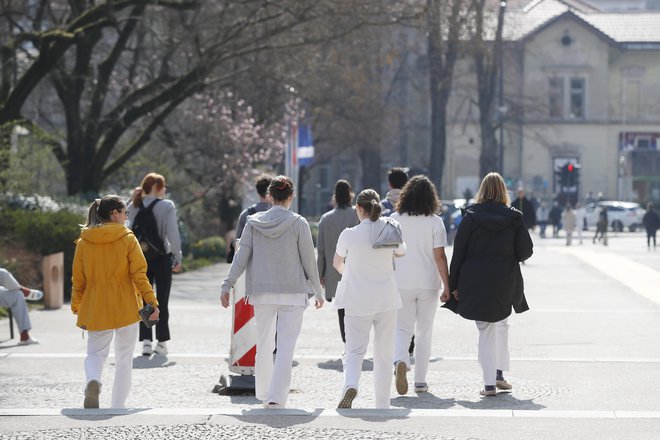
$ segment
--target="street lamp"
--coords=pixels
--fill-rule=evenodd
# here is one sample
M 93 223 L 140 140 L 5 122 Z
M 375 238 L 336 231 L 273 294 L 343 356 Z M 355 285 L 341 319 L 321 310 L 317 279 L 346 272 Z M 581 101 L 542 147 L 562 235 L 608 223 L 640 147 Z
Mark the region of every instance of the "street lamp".
M 499 130 L 499 170 L 501 175 L 504 176 L 504 115 L 506 111 L 506 107 L 504 105 L 504 96 L 503 91 L 504 83 L 503 76 L 504 78 L 503 45 L 503 34 L 499 43 L 498 58 L 499 67 L 499 87 L 498 100 Z M 507 4 L 506 0 L 500 1 L 500 15 L 502 22 L 502 26 L 504 26 L 504 15 Z

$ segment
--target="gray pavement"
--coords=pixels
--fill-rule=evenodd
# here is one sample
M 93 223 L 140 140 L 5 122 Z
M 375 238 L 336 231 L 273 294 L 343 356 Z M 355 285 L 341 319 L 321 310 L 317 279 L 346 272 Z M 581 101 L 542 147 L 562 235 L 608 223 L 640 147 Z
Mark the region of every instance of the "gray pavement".
M 33 335 L 42 341 L 38 346 L 19 347 L 7 339 L 6 321 L 0 322 L 0 435 L 0 439 L 103 438 L 294 438 L 425 438 L 486 439 L 523 438 L 547 439 L 566 438 L 656 439 L 660 437 L 660 285 L 660 252 L 647 251 L 644 236 L 639 233 L 610 236 L 609 246 L 592 245 L 589 237 L 582 246 L 564 247 L 562 239 L 535 239 L 535 254 L 523 269 L 530 312 L 511 317 L 510 346 L 513 367 L 507 378 L 514 384 L 513 392 L 480 399 L 481 373 L 476 361 L 476 330 L 473 324 L 443 309 L 438 311 L 434 332 L 433 358 L 429 374 L 430 393 L 399 396 L 392 390 L 392 411 L 370 410 L 373 406 L 372 363 L 367 359 L 354 410 L 335 410 L 342 388 L 341 349 L 336 313 L 327 306 L 319 310 L 308 309 L 296 351 L 291 395 L 286 410 L 265 410 L 250 396 L 220 396 L 210 392 L 220 376 L 227 373 L 227 354 L 229 350 L 230 312 L 219 307 L 219 285 L 229 266 L 221 264 L 175 277 L 170 305 L 172 336 L 169 356 L 142 357 L 136 352 L 132 393 L 126 410 L 81 410 L 84 384 L 83 363 L 86 342 L 67 308 L 55 311 L 33 310 Z M 103 380 L 110 384 L 114 370 L 111 356 Z M 109 405 L 109 393 L 101 393 L 101 407 Z

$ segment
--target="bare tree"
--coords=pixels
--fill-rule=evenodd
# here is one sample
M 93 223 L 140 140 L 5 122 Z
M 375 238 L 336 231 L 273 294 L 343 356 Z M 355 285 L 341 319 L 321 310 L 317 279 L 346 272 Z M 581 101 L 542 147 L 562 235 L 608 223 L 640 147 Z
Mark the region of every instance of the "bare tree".
M 244 73 L 242 60 L 259 52 L 306 45 L 347 33 L 359 25 L 359 19 L 349 13 L 351 7 L 364 2 L 336 2 L 320 0 L 288 0 L 225 2 L 205 2 L 198 0 L 123 0 L 91 2 L 81 0 L 59 1 L 39 1 L 34 8 L 20 7 L 20 1 L 0 0 L 0 11 L 7 30 L 0 41 L 2 57 L 2 84 L 0 88 L 0 126 L 7 128 L 13 122 L 48 132 L 53 152 L 66 172 L 68 193 L 97 192 L 108 177 L 125 164 L 149 141 L 156 130 L 185 99 L 212 84 L 228 84 L 235 76 Z M 23 110 L 36 87 L 46 78 L 50 79 L 61 106 L 66 136 L 60 137 L 57 130 L 43 128 L 39 122 L 26 117 Z M 0 146 L 7 150 L 9 136 L 0 137 Z
M 428 57 L 431 110 L 431 149 L 429 169 L 430 178 L 442 194 L 442 178 L 447 147 L 447 107 L 451 93 L 454 68 L 461 49 L 460 38 L 464 28 L 465 0 L 427 0 L 426 10 L 428 27 Z
M 486 10 L 486 0 L 472 0 L 473 29 L 470 48 L 474 59 L 477 84 L 477 102 L 479 110 L 479 124 L 481 141 L 480 166 L 480 173 L 482 177 L 491 172 L 496 170 L 503 174 L 502 163 L 502 152 L 503 146 L 497 141 L 496 132 L 502 122 L 502 109 L 496 106 L 497 92 L 502 96 L 502 83 L 498 84 L 497 78 L 501 78 L 501 63 L 503 55 L 503 31 L 505 7 L 506 2 L 501 3 L 497 12 L 496 19 L 492 10 Z M 488 39 L 487 35 L 492 35 L 493 26 L 495 28 L 494 39 Z

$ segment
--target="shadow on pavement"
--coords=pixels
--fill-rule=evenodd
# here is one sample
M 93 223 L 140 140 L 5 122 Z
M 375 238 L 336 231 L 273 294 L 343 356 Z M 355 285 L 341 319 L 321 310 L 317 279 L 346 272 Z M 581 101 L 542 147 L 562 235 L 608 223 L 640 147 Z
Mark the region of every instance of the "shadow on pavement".
M 321 369 L 328 370 L 333 370 L 341 372 L 343 371 L 343 365 L 341 359 L 333 359 L 317 363 L 317 367 Z M 362 371 L 373 371 L 373 359 L 364 359 L 362 366 Z
M 455 406 L 457 401 L 453 398 L 449 398 L 443 399 L 434 395 L 434 394 L 428 392 L 422 393 L 416 396 L 414 394 L 406 396 L 400 396 L 390 400 L 391 407 L 395 407 L 411 409 L 447 409 Z
M 111 408 L 90 409 L 72 408 L 65 408 L 61 410 L 61 415 L 62 415 L 70 419 L 79 420 L 108 420 L 116 417 L 137 414 L 148 410 L 148 408 L 132 408 L 134 409 L 118 408 L 115 409 Z
M 383 409 L 364 409 L 359 408 L 355 409 L 337 409 L 337 412 L 340 416 L 350 418 L 358 418 L 364 421 L 369 422 L 381 423 L 385 420 L 394 419 L 402 419 L 409 418 L 411 413 L 410 409 L 406 408 L 393 408 L 385 410 Z
M 456 405 L 471 409 L 497 409 L 518 410 L 522 409 L 527 410 L 540 410 L 546 408 L 546 406 L 534 402 L 533 399 L 519 399 L 515 397 L 510 393 L 506 392 L 499 392 L 497 396 L 483 397 L 478 401 L 455 401 Z
M 282 428 L 311 423 L 325 411 L 321 408 L 316 408 L 313 412 L 297 409 L 260 409 L 252 409 L 244 410 L 240 416 L 233 416 L 236 420 L 253 424 L 259 424 L 274 428 Z
M 166 356 L 156 355 L 149 356 L 138 356 L 133 359 L 133 368 L 136 369 L 161 368 L 165 368 L 175 366 L 177 362 L 170 362 Z
M 324 370 L 332 370 L 339 371 L 339 372 L 343 371 L 342 360 L 340 359 L 331 359 L 326 361 L 317 363 L 317 367 Z

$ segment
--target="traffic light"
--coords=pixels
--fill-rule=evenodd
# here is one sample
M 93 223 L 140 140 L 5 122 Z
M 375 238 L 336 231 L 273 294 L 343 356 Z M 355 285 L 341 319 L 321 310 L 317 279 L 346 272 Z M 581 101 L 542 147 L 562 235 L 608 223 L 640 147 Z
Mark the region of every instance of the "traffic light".
M 569 187 L 576 187 L 579 185 L 579 181 L 580 173 L 579 175 L 580 166 L 569 161 L 565 166 L 565 185 Z
M 571 188 L 575 187 L 579 185 L 580 169 L 580 165 L 569 162 L 561 166 L 557 169 L 555 171 L 560 189 L 561 193 L 567 188 Z
M 566 185 L 570 187 L 574 187 L 574 175 L 575 169 L 574 165 L 570 162 L 565 165 L 566 171 Z

